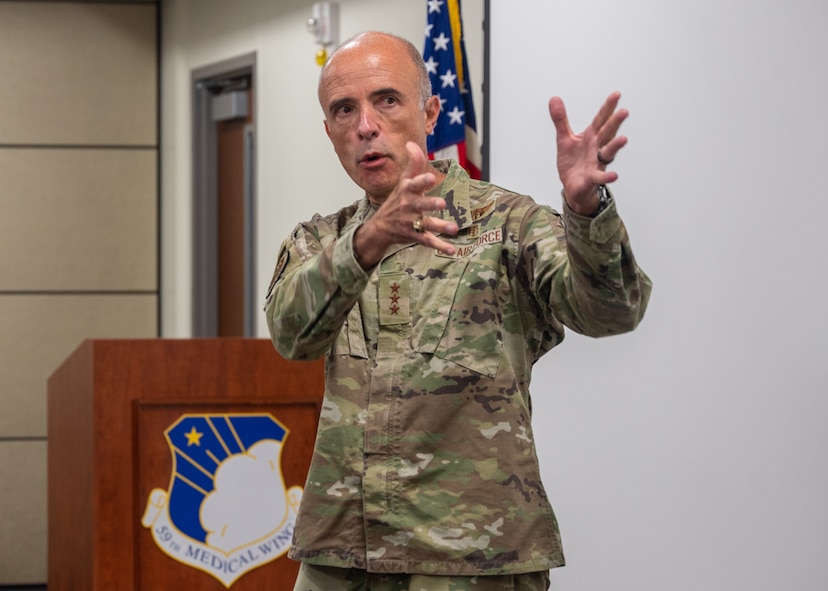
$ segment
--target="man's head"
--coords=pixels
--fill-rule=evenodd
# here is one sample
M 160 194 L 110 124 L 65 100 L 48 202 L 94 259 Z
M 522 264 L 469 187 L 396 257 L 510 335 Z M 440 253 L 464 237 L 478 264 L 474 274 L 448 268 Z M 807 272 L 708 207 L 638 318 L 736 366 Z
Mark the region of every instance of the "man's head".
M 352 38 L 335 51 L 321 73 L 318 92 L 320 103 L 324 112 L 326 131 L 345 170 L 374 202 L 381 203 L 395 187 L 408 160 L 405 144 L 411 140 L 426 151 L 426 136 L 432 132 L 439 113 L 439 99 L 432 95 L 427 71 L 418 50 L 406 40 L 385 33 L 367 32 Z

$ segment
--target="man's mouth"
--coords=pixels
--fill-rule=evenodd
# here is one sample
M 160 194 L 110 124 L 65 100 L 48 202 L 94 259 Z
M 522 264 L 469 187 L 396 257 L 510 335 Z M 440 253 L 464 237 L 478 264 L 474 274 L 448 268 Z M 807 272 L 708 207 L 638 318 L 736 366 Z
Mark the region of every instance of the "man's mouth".
M 373 152 L 363 155 L 360 160 L 360 164 L 365 167 L 371 168 L 380 164 L 386 159 L 385 155 L 378 153 Z

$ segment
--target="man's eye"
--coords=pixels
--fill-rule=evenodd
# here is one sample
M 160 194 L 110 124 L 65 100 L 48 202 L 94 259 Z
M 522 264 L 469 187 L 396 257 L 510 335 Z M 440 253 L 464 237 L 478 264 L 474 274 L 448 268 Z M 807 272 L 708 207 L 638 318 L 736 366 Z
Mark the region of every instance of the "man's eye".
M 398 103 L 396 97 L 390 96 L 386 96 L 388 97 L 384 97 L 383 101 L 386 105 L 390 105 Z

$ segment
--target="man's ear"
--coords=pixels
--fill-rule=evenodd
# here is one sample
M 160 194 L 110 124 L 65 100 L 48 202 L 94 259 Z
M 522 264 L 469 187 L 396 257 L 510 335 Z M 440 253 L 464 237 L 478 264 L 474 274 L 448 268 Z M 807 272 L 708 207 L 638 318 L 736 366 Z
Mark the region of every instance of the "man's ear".
M 425 130 L 427 134 L 431 134 L 433 131 L 439 115 L 441 106 L 439 98 L 435 95 L 432 95 L 427 101 L 424 108 L 425 116 Z
M 323 120 L 323 122 L 327 136 L 331 139 L 331 134 L 330 130 L 328 126 L 327 120 Z

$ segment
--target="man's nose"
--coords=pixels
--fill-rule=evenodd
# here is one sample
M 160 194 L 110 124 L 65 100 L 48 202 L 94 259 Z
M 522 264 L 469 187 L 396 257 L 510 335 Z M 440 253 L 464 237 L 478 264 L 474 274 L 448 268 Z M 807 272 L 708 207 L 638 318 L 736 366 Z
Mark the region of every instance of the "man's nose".
M 368 138 L 376 136 L 379 130 L 377 123 L 377 118 L 375 113 L 370 109 L 363 109 L 360 114 L 358 129 L 358 134 L 363 138 Z

